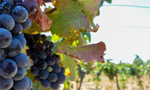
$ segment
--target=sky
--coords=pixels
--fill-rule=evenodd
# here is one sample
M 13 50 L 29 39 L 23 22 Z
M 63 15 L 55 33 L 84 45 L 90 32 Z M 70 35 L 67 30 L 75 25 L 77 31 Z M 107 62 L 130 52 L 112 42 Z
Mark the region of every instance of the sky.
M 121 59 L 122 61 L 123 62 L 132 63 L 135 57 L 135 53 L 136 54 L 145 61 L 147 61 L 147 59 L 150 59 L 150 0 L 113 0 L 111 4 L 109 4 L 105 2 L 103 6 L 100 9 L 100 15 L 95 18 L 94 21 L 96 24 L 100 25 L 99 31 L 95 33 L 91 33 L 91 43 L 97 43 L 101 41 L 105 42 L 107 51 L 105 51 L 106 55 L 104 55 L 104 58 L 107 59 L 113 59 L 112 62 L 117 63 L 119 63 Z M 119 5 L 132 5 L 130 6 L 121 6 Z M 139 6 L 137 7 L 130 7 L 132 6 Z

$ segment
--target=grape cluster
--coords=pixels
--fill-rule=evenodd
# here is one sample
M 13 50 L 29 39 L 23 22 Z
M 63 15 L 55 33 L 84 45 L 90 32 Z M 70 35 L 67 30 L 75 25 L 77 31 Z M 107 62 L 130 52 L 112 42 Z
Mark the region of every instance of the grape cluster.
M 31 24 L 31 20 L 28 17 L 28 13 L 34 13 L 35 11 L 35 4 L 33 8 L 32 4 L 28 5 L 27 3 L 24 3 L 28 1 L 27 0 L 21 1 L 23 0 L 0 0 L 0 90 L 32 90 L 32 81 L 26 76 L 25 75 L 30 66 L 30 62 L 28 56 L 20 52 L 25 47 L 26 43 L 26 41 L 23 34 L 23 30 L 26 29 L 30 28 Z M 26 6 L 29 6 L 27 9 Z M 31 1 L 33 0 L 29 0 Z
M 28 54 L 33 61 L 33 66 L 31 68 L 31 73 L 35 76 L 35 80 L 38 82 L 40 82 L 42 87 L 45 88 L 50 88 L 54 90 L 58 90 L 59 88 L 59 84 L 63 84 L 65 82 L 66 78 L 65 74 L 64 76 L 65 70 L 64 68 L 59 66 L 60 56 L 56 54 L 53 54 L 52 48 L 53 50 L 54 46 L 54 43 L 45 39 L 48 38 L 44 35 L 40 35 L 40 34 L 33 35 L 25 34 L 25 37 L 27 41 L 27 45 L 29 48 L 27 51 L 27 56 Z

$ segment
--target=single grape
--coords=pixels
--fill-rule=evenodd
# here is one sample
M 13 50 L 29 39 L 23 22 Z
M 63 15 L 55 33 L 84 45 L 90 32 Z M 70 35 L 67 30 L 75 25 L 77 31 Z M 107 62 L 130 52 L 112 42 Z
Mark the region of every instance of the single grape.
M 0 28 L 0 48 L 4 48 L 8 47 L 11 43 L 12 41 L 12 37 L 11 33 L 7 30 L 3 28 Z
M 58 64 L 60 60 L 60 56 L 56 54 L 53 54 L 52 56 L 54 59 L 56 64 Z
M 40 71 L 36 66 L 32 66 L 31 68 L 31 72 L 34 76 L 38 76 Z
M 3 27 L 10 31 L 15 27 L 15 22 L 12 16 L 11 16 L 7 14 L 1 14 L 0 17 L 0 22 Z M 1 30 L 0 29 L 0 31 L 1 31 Z M 5 35 L 6 35 L 6 34 L 5 33 Z
M 39 73 L 39 77 L 42 79 L 47 79 L 49 75 L 49 72 L 46 70 L 41 70 Z
M 53 53 L 52 49 L 48 48 L 44 51 L 47 53 L 47 56 L 52 56 L 53 54 Z
M 66 80 L 66 76 L 62 73 L 59 73 L 58 76 L 58 80 L 56 81 L 60 84 L 63 84 Z
M 14 81 L 11 79 L 6 79 L 0 76 L 0 90 L 7 90 L 11 89 L 12 85 L 13 87 Z
M 30 19 L 28 17 L 27 20 L 25 22 L 21 23 L 24 30 L 25 29 L 29 29 L 31 27 L 31 23 L 32 23 Z
M 27 89 L 25 90 L 30 90 L 32 87 L 32 82 L 30 78 L 28 78 L 29 81 L 29 85 Z
M 18 70 L 16 74 L 12 79 L 15 81 L 18 81 L 24 78 L 26 72 L 25 68 L 18 68 Z
M 48 65 L 49 66 L 53 66 L 55 63 L 55 61 L 53 57 L 48 57 L 47 56 L 46 61 Z
M 15 81 L 13 87 L 15 90 L 26 90 L 29 86 L 29 80 L 27 76 L 23 76 L 25 77 L 23 79 L 19 81 Z
M 20 35 L 15 35 L 12 37 L 18 39 L 21 43 L 23 49 L 26 45 L 26 38 L 25 40 L 24 36 Z
M 48 57 L 47 56 L 46 52 L 42 51 L 43 52 L 39 52 L 38 55 L 39 59 L 44 60 Z
M 21 24 L 20 23 L 16 23 L 15 26 L 11 31 L 12 34 L 17 35 L 21 34 L 23 32 L 23 28 Z
M 59 72 L 64 74 L 65 72 L 65 70 L 62 66 L 61 68 L 61 72 Z
M 47 48 L 46 47 L 45 45 L 40 43 L 38 46 L 38 50 L 41 51 L 43 51 Z
M 15 76 L 17 72 L 18 68 L 17 69 L 17 65 L 13 60 L 9 59 L 5 59 L 4 61 L 0 63 L 0 76 L 2 76 L 4 78 L 9 79 Z
M 38 4 L 36 0 L 23 0 L 22 3 L 22 4 L 27 10 L 29 14 L 32 14 L 36 12 L 38 7 Z
M 19 68 L 23 68 L 27 66 L 29 61 L 28 55 L 27 57 L 24 53 L 19 53 L 18 55 L 13 58 L 13 59 L 16 63 L 18 67 Z
M 39 70 L 43 70 L 47 68 L 47 64 L 46 61 L 41 61 L 41 60 L 37 63 L 36 67 L 37 66 Z
M 21 23 L 22 23 L 26 21 L 28 17 L 28 13 L 26 9 L 22 6 L 16 6 L 16 7 L 12 9 L 12 16 L 16 22 Z
M 21 43 L 18 39 L 14 38 L 12 38 L 12 42 L 11 43 L 7 48 L 6 52 L 7 52 L 8 57 L 13 57 L 17 55 L 21 52 L 22 47 Z
M 47 40 L 44 40 L 43 43 L 46 47 L 47 48 L 49 48 L 51 43 Z
M 61 67 L 57 64 L 56 64 L 52 66 L 54 74 L 55 73 L 60 73 L 61 71 Z
M 49 66 L 48 68 L 47 66 L 47 71 L 50 72 L 54 71 L 53 70 L 53 68 Z
M 55 89 L 59 89 L 59 83 L 57 82 L 52 82 L 51 84 L 51 88 L 55 90 Z
M 50 82 L 56 82 L 58 78 L 57 74 L 55 73 L 50 73 L 48 79 Z
M 41 81 L 41 86 L 44 88 L 50 88 L 51 84 L 47 79 Z

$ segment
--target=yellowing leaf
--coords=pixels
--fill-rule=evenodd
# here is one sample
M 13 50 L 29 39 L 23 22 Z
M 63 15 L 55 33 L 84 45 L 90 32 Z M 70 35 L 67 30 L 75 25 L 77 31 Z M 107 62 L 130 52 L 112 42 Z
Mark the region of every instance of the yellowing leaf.
M 88 45 L 75 47 L 69 48 L 65 48 L 62 43 L 59 43 L 58 47 L 58 51 L 57 49 L 56 52 L 61 53 L 63 53 L 73 58 L 75 58 L 81 60 L 85 62 L 92 62 L 94 60 L 101 61 L 99 62 L 104 62 L 104 58 L 103 57 L 105 49 L 106 51 L 106 47 L 104 43 L 105 42 L 98 42 L 100 43 Z

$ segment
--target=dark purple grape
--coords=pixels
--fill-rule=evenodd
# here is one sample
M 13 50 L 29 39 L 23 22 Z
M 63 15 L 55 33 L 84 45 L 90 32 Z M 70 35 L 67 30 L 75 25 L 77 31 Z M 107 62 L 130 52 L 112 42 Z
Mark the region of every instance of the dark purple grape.
M 58 76 L 57 82 L 60 84 L 62 84 L 66 81 L 66 77 L 63 73 L 59 73 Z
M 54 74 L 55 73 L 60 73 L 61 71 L 61 67 L 57 64 L 56 64 L 52 66 Z
M 43 51 L 47 48 L 46 47 L 45 45 L 40 43 L 38 46 L 38 50 L 41 51 Z
M 15 81 L 18 81 L 24 78 L 26 72 L 25 68 L 18 68 L 18 70 L 16 74 L 12 79 Z
M 22 49 L 22 47 L 21 43 L 18 39 L 14 38 L 13 38 L 11 43 L 7 48 L 6 52 L 7 52 L 8 57 L 14 57 L 20 53 Z
M 32 66 L 31 68 L 31 72 L 34 76 L 38 76 L 40 71 L 36 66 Z
M 38 8 L 38 4 L 36 0 L 23 0 L 22 3 L 22 4 L 27 10 L 29 14 L 32 14 L 36 12 Z
M 28 17 L 28 13 L 26 9 L 22 6 L 16 6 L 16 7 L 12 9 L 12 16 L 16 22 L 21 23 L 22 23 L 26 21 Z
M 0 76 L 0 90 L 8 90 L 12 88 L 10 87 L 12 87 L 14 83 L 12 79 L 6 79 Z
M 22 80 L 18 81 L 15 81 L 13 87 L 15 90 L 26 90 L 29 86 L 29 81 L 28 77 L 25 76 Z
M 18 68 L 17 69 L 17 65 L 13 60 L 9 59 L 5 59 L 4 61 L 0 63 L 0 76 L 2 76 L 4 78 L 9 79 L 15 76 L 17 72 Z
M 46 61 L 41 61 L 41 60 L 37 63 L 36 67 L 37 66 L 39 70 L 43 70 L 47 68 L 47 64 Z
M 27 66 L 29 61 L 28 55 L 27 57 L 24 53 L 19 53 L 18 55 L 13 58 L 13 59 L 16 63 L 18 67 L 19 68 L 23 68 Z
M 56 82 L 58 78 L 57 74 L 55 73 L 50 73 L 48 79 L 50 82 Z
M 41 81 L 41 86 L 44 88 L 50 88 L 51 84 L 47 79 Z
M 30 19 L 28 17 L 27 20 L 25 22 L 21 23 L 24 30 L 25 29 L 29 29 L 31 27 L 31 23 L 32 23 Z
M 53 66 L 55 63 L 55 61 L 53 57 L 47 57 L 46 61 L 48 65 L 49 66 Z
M 15 24 L 15 22 L 13 18 L 13 17 L 7 14 L 1 14 L 0 17 L 0 22 L 3 27 L 10 31 L 14 28 Z M 0 29 L 0 31 L 1 31 L 1 30 Z M 6 35 L 6 34 L 5 33 L 5 35 Z
M 48 40 L 44 40 L 43 43 L 46 47 L 47 48 L 49 48 L 51 44 Z
M 44 60 L 48 57 L 47 56 L 46 52 L 42 51 L 43 52 L 39 52 L 38 55 L 39 59 Z
M 47 53 L 47 56 L 52 56 L 53 54 L 53 53 L 52 49 L 48 48 L 44 51 Z
M 1 28 L 0 29 L 0 48 L 6 48 L 7 47 L 11 44 L 12 40 L 12 35 L 7 29 Z
M 56 90 L 59 89 L 59 83 L 58 82 L 54 82 L 52 83 L 51 84 L 51 88 L 55 90 L 56 88 Z
M 29 81 L 29 85 L 27 89 L 25 90 L 30 90 L 32 87 L 32 82 L 30 78 L 28 78 Z
M 54 59 L 56 64 L 58 64 L 60 60 L 60 56 L 56 54 L 53 54 L 52 56 Z
M 49 75 L 49 72 L 46 70 L 41 70 L 39 73 L 39 77 L 42 79 L 47 79 Z
M 64 74 L 65 72 L 65 70 L 62 66 L 61 68 L 61 72 L 59 72 Z
M 17 35 L 21 34 L 23 32 L 23 28 L 21 24 L 20 23 L 16 23 L 15 26 L 11 31 L 12 34 Z

